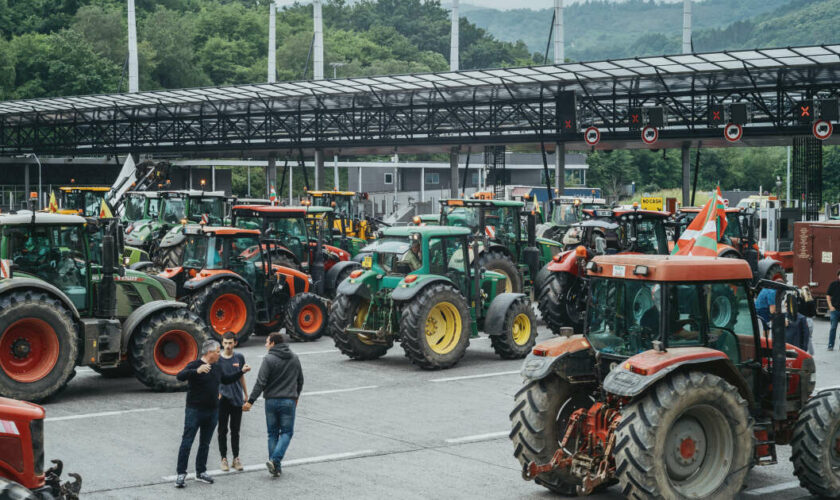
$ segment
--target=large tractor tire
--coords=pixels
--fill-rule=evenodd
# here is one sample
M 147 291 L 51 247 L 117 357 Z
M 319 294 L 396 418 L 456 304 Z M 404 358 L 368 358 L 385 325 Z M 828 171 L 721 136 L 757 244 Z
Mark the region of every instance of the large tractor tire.
M 539 464 L 549 463 L 553 456 L 560 447 L 560 443 L 565 434 L 569 419 L 575 410 L 591 406 L 594 402 L 590 394 L 579 385 L 572 385 L 554 375 L 545 379 L 529 382 L 516 393 L 514 410 L 510 413 L 511 427 L 510 438 L 514 447 L 514 454 L 523 470 L 533 461 Z M 576 487 L 582 483 L 566 469 L 556 469 L 539 475 L 535 479 L 536 483 L 556 493 L 567 495 L 576 495 Z M 571 456 L 577 449 L 567 449 L 566 452 Z
M 10 292 L 0 297 L 0 396 L 34 402 L 41 402 L 61 391 L 74 375 L 78 351 L 77 330 L 71 314 L 57 298 L 36 290 Z
M 41 500 L 43 497 L 34 493 L 27 488 L 16 482 L 0 477 L 0 499 L 7 500 Z
M 355 360 L 371 360 L 376 359 L 384 355 L 392 345 L 391 343 L 386 345 L 369 342 L 355 334 L 346 332 L 347 327 L 361 328 L 364 324 L 369 310 L 370 302 L 359 297 L 339 294 L 331 306 L 329 318 L 330 332 L 336 347 L 345 355 Z
M 840 498 L 840 451 L 837 446 L 840 441 L 840 390 L 830 389 L 822 391 L 812 398 L 802 409 L 794 429 L 791 460 L 794 467 L 794 473 L 800 481 L 800 485 L 818 498 Z
M 580 278 L 564 272 L 553 272 L 550 276 L 543 278 L 536 291 L 537 305 L 543 320 L 554 335 L 560 335 L 561 327 L 572 327 L 576 333 L 582 333 L 585 310 L 580 310 L 581 295 L 586 293 L 584 282 Z
M 525 297 L 518 297 L 509 307 L 505 315 L 502 333 L 490 337 L 492 347 L 497 355 L 504 359 L 521 359 L 529 353 L 535 344 L 537 335 L 537 323 L 529 300 Z
M 356 267 L 348 266 L 341 270 L 338 274 L 333 284 L 331 289 L 329 290 L 330 298 L 335 298 L 339 285 L 346 279 L 348 278 L 353 271 L 359 269 Z
M 469 344 L 470 326 L 470 317 L 468 303 L 455 287 L 445 283 L 436 283 L 427 286 L 411 299 L 403 305 L 400 320 L 401 343 L 406 355 L 412 363 L 424 369 L 443 369 L 452 367 L 463 357 Z
M 138 380 L 151 389 L 158 391 L 173 391 L 182 390 L 187 387 L 187 382 L 177 380 L 176 375 L 190 362 L 199 357 L 202 343 L 208 339 L 207 328 L 195 313 L 185 308 L 157 311 L 145 319 L 132 336 L 129 347 L 131 365 Z
M 221 342 L 223 334 L 230 331 L 235 334 L 239 345 L 244 344 L 253 332 L 255 320 L 255 309 L 251 293 L 246 285 L 235 279 L 222 279 L 209 284 L 190 299 L 190 308 L 210 327 L 209 331 L 213 338 Z
M 516 265 L 512 258 L 497 250 L 488 250 L 480 254 L 479 259 L 479 266 L 484 268 L 489 271 L 498 272 L 506 276 L 505 289 L 505 293 L 522 293 L 524 288 L 522 275 Z
M 616 472 L 624 497 L 641 499 L 682 498 L 735 498 L 742 488 L 752 462 L 754 443 L 753 425 L 746 402 L 739 394 L 736 388 L 718 376 L 696 372 L 674 374 L 659 382 L 642 397 L 622 410 L 622 418 L 615 435 L 615 450 Z
M 318 295 L 311 293 L 299 293 L 292 297 L 286 308 L 285 324 L 287 332 L 292 340 L 300 342 L 308 342 L 316 340 L 322 336 L 327 329 L 328 321 L 328 311 L 325 303 Z
M 762 278 L 767 280 L 774 281 L 780 279 L 786 282 L 786 274 L 784 270 L 780 264 L 772 264 L 767 270 L 765 274 Z
M 157 257 L 155 260 L 156 265 L 161 268 L 175 268 L 181 266 L 183 260 L 183 256 L 185 248 L 185 242 L 183 242 L 167 247 L 162 247 L 158 249 Z

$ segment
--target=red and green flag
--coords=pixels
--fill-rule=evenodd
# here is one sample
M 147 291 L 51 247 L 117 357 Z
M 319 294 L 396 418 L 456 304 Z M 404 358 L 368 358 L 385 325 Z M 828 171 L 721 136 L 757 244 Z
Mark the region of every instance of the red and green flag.
M 277 194 L 274 186 L 272 185 L 270 189 L 269 199 L 272 205 L 276 202 L 277 198 Z
M 717 243 L 727 226 L 726 209 L 719 187 L 716 187 L 715 196 L 708 201 L 700 212 L 681 235 L 673 250 L 671 255 L 706 256 L 717 256 Z

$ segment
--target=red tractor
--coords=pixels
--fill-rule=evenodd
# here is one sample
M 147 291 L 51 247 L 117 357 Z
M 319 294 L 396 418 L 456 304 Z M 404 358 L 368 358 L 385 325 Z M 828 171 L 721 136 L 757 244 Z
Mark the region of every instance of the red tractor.
M 74 478 L 74 482 L 61 483 L 62 463 L 58 460 L 52 460 L 54 466 L 44 472 L 44 432 L 43 428 L 45 412 L 42 407 L 31 403 L 0 397 L 0 498 L 20 500 L 56 499 L 63 500 L 77 500 L 81 487 L 81 477 L 77 474 L 69 474 Z
M 160 276 L 173 280 L 176 285 L 176 295 L 190 306 L 210 327 L 210 331 L 218 340 L 226 332 L 233 332 L 242 343 L 254 332 L 266 334 L 285 326 L 292 339 L 303 341 L 315 340 L 323 334 L 327 324 L 327 306 L 319 296 L 311 292 L 313 284 L 310 276 L 298 270 L 273 263 L 272 246 L 262 241 L 260 230 L 223 227 L 184 226 L 186 247 L 179 267 L 165 269 Z
M 740 492 L 751 467 L 777 463 L 777 445 L 791 444 L 794 473 L 814 496 L 836 498 L 840 495 L 840 388 L 815 391 L 815 360 L 806 352 L 785 342 L 785 311 L 795 312 L 795 287 L 762 279 L 758 286 L 776 289 L 776 309 L 770 333 L 761 334 L 755 312 L 752 268 L 743 260 L 700 257 L 637 255 L 598 256 L 586 265 L 590 283 L 585 331 L 580 335 L 552 339 L 534 347 L 523 364 L 524 386 L 516 393 L 510 435 L 525 478 L 563 495 L 588 494 L 617 482 L 624 497 L 638 499 L 732 499 Z
M 566 249 L 555 256 L 539 273 L 535 281 L 535 295 L 539 310 L 545 323 L 556 336 L 562 327 L 571 327 L 579 331 L 583 326 L 587 284 L 584 265 L 597 255 L 624 253 L 647 254 L 668 254 L 669 250 L 665 224 L 671 214 L 667 212 L 643 210 L 634 208 L 595 209 L 589 220 L 573 225 L 562 239 Z

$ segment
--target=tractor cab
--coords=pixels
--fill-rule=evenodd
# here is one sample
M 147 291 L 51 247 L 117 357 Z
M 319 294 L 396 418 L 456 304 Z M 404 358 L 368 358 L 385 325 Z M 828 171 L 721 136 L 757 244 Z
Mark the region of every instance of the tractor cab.
M 665 223 L 670 215 L 665 212 L 621 208 L 619 209 L 595 209 L 585 221 L 572 226 L 563 237 L 563 243 L 567 251 L 581 244 L 594 251 L 594 255 L 623 252 L 650 254 L 668 254 L 669 250 Z M 603 252 L 599 244 L 599 240 L 603 239 Z
M 88 217 L 94 217 L 99 215 L 101 204 L 111 187 L 105 187 L 63 186 L 59 188 L 60 197 L 59 202 L 59 213 L 64 214 L 69 214 L 80 215 Z
M 124 204 L 124 212 L 122 216 L 123 221 L 130 224 L 136 221 L 156 219 L 158 217 L 160 204 L 161 199 L 158 192 L 152 191 L 131 191 L 126 193 Z
M 376 231 L 376 221 L 365 215 L 362 205 L 358 202 L 368 199 L 368 194 L 349 191 L 340 191 L 336 190 L 328 191 L 310 190 L 305 192 L 307 197 L 303 204 L 308 206 L 328 208 L 333 209 L 332 224 L 332 229 L 335 234 L 341 234 L 364 241 L 374 239 Z
M 472 230 L 474 236 L 495 240 L 505 246 L 518 244 L 522 238 L 522 225 L 521 216 L 525 203 L 518 201 L 492 200 L 481 199 L 450 199 L 441 201 L 440 224 L 446 226 L 466 227 Z

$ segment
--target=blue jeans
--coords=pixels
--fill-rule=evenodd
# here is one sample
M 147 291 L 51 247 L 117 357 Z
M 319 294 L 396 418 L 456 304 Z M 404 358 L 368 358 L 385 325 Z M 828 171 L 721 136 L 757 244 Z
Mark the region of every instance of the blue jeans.
M 270 460 L 276 465 L 280 465 L 293 435 L 296 405 L 296 400 L 289 398 L 272 398 L 265 400 L 265 409 L 268 438 L 268 450 Z
M 830 312 L 830 326 L 828 348 L 830 349 L 834 347 L 835 340 L 837 327 L 840 320 L 840 311 L 836 310 Z
M 212 439 L 218 418 L 218 410 L 186 407 L 183 434 L 178 456 L 177 469 L 177 474 L 186 474 L 189 454 L 196 435 L 200 430 L 199 443 L 195 464 L 197 475 L 205 472 L 210 443 Z

